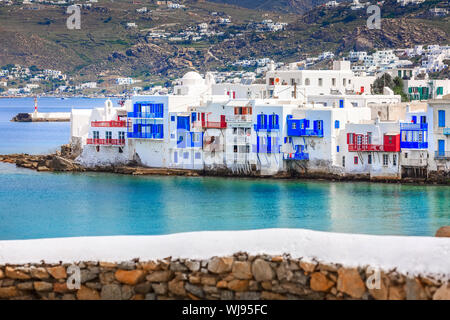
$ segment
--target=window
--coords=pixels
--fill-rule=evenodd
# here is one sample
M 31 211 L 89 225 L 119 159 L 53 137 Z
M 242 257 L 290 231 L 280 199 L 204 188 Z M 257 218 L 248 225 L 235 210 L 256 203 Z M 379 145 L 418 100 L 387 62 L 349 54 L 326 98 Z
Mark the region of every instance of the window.
M 339 120 L 335 120 L 335 128 L 338 129 L 339 129 L 340 125 Z
M 345 167 L 345 156 L 343 156 L 342 159 L 342 166 Z
M 290 79 L 291 83 L 292 86 L 296 84 L 295 81 L 295 80 L 296 79 L 292 78 Z
M 318 84 L 321 88 L 323 85 L 323 80 L 324 79 L 320 78 L 318 80 Z
M 336 78 L 332 78 L 332 86 L 336 86 Z
M 408 153 L 404 153 L 405 160 L 406 159 L 408 158 Z
M 112 138 L 112 132 L 110 131 L 106 131 L 106 135 L 105 136 L 107 140 L 111 140 Z
M 199 142 L 199 134 L 197 133 L 193 133 L 192 136 L 192 141 L 195 142 Z
M 346 86 L 346 78 L 343 78 L 343 86 Z
M 387 154 L 383 154 L 383 166 L 388 166 L 389 159 L 389 155 Z
M 296 129 L 296 122 L 292 122 L 292 129 Z
M 269 78 L 269 85 L 274 85 L 274 78 Z
M 99 131 L 93 131 L 93 139 L 99 139 Z
M 367 132 L 367 142 L 368 144 L 372 144 L 372 132 Z
M 393 165 L 396 166 L 397 164 L 397 156 L 395 153 L 393 156 Z
M 354 164 L 358 164 L 358 158 L 356 155 L 354 158 Z
M 201 153 L 200 152 L 196 152 L 195 155 L 195 159 L 201 159 Z
M 175 116 L 171 116 L 171 120 L 172 122 L 175 121 Z
M 336 147 L 337 152 L 339 152 L 339 146 Z
M 311 79 L 307 78 L 305 80 L 305 86 L 309 86 L 310 84 L 310 80 Z
M 236 145 L 234 145 L 233 150 L 234 153 L 237 153 L 238 151 L 238 146 Z
M 417 122 L 417 116 L 412 116 L 412 121 L 410 121 L 414 124 L 418 123 Z
M 189 152 L 184 152 L 183 156 L 185 160 L 186 159 L 189 159 Z
M 439 110 L 438 113 L 438 126 L 441 127 L 445 127 L 445 110 Z
M 423 123 L 427 123 L 426 116 L 421 116 L 420 118 L 420 122 Z
M 370 153 L 368 156 L 368 164 L 372 164 L 372 156 Z
M 118 133 L 118 136 L 119 140 L 124 140 L 125 138 L 125 132 L 121 131 Z

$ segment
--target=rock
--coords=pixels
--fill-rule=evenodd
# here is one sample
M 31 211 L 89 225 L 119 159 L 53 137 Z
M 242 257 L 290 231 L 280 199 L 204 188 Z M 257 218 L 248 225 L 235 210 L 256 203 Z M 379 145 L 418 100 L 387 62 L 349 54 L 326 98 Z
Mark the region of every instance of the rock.
M 406 293 L 403 287 L 401 286 L 390 286 L 388 292 L 389 292 L 388 297 L 389 300 L 405 300 L 406 296 Z
M 136 266 L 135 262 L 131 261 L 126 261 L 119 263 L 118 268 L 124 270 L 134 270 Z
M 444 226 L 440 228 L 436 231 L 435 237 L 450 237 L 450 226 Z
M 70 290 L 67 286 L 67 284 L 66 282 L 62 283 L 55 282 L 53 287 L 53 291 L 57 293 L 64 293 L 69 292 L 74 290 Z
M 178 262 L 174 263 L 173 262 L 170 266 L 170 270 L 176 272 L 184 272 L 188 270 L 188 268 L 182 264 Z
M 134 291 L 133 287 L 132 287 L 128 285 L 123 285 L 121 289 L 121 292 L 122 300 L 129 300 L 133 297 L 135 292 Z
M 198 276 L 190 275 L 189 278 L 189 282 L 193 284 L 197 284 L 201 283 L 201 278 Z
M 134 291 L 139 294 L 145 294 L 149 292 L 150 292 L 151 288 L 151 283 L 149 282 L 143 282 L 145 283 L 141 283 L 135 286 Z
M 436 291 L 433 296 L 433 300 L 450 300 L 450 283 L 445 283 L 437 290 Z
M 85 286 L 81 286 L 81 288 L 77 291 L 76 295 L 78 300 L 100 300 L 100 295 L 97 290 L 89 288 Z
M 64 294 L 62 298 L 62 300 L 75 300 L 75 295 L 71 294 Z
M 283 262 L 283 257 L 281 256 L 274 256 L 276 257 L 272 257 L 271 261 L 274 262 Z
M 158 295 L 163 295 L 167 294 L 168 288 L 168 287 L 167 283 L 161 283 L 157 284 L 152 284 L 152 288 L 154 292 Z
M 22 280 L 26 280 L 31 279 L 30 275 L 27 274 L 19 270 L 17 270 L 11 267 L 7 266 L 5 269 L 5 273 L 6 277 L 13 279 Z
M 168 284 L 168 290 L 177 296 L 184 296 L 186 295 L 186 291 L 184 287 L 184 281 L 176 280 L 178 279 L 172 279 Z
M 0 287 L 0 299 L 8 299 L 19 296 L 19 292 L 16 287 L 12 286 L 8 287 Z
M 314 272 L 317 265 L 317 263 L 313 263 L 301 261 L 299 264 L 300 268 L 304 270 L 305 272 L 309 272 L 310 273 Z
M 160 269 L 158 263 L 153 261 L 150 261 L 142 263 L 141 264 L 142 269 L 148 272 L 151 271 L 155 271 Z
M 187 291 L 195 296 L 199 298 L 204 298 L 205 296 L 204 292 L 202 288 L 198 286 L 190 284 L 191 283 L 186 283 L 185 286 L 186 291 Z
M 0 282 L 0 286 L 6 287 L 11 286 L 13 286 L 15 281 L 14 279 L 5 279 Z
M 286 291 L 291 294 L 298 295 L 296 296 L 301 296 L 305 295 L 305 289 L 301 286 L 293 283 L 285 282 L 286 283 L 281 283 L 281 287 Z
M 222 290 L 220 294 L 220 299 L 223 300 L 233 300 L 234 296 L 234 292 L 232 291 L 226 290 Z
M 427 296 L 425 291 L 420 281 L 416 278 L 410 279 L 412 278 L 407 278 L 406 281 L 405 287 L 406 299 L 409 300 L 426 300 Z
M 149 293 L 145 295 L 145 300 L 156 300 L 156 296 L 155 293 Z
M 104 273 L 100 273 L 99 275 L 100 283 L 103 285 L 113 283 L 115 280 L 115 276 L 113 272 L 106 272 Z
M 236 294 L 236 298 L 239 300 L 260 300 L 261 294 L 262 293 L 257 292 L 249 291 L 247 292 L 239 292 Z
M 17 288 L 20 290 L 33 290 L 34 288 L 33 282 L 22 282 L 17 284 Z
M 37 169 L 37 171 L 42 172 L 46 172 L 51 170 L 47 167 L 45 166 L 44 166 L 38 166 Z
M 253 262 L 252 267 L 252 272 L 254 277 L 256 281 L 267 281 L 272 280 L 274 276 L 274 272 L 271 267 L 269 263 L 261 259 L 257 259 Z
M 72 161 L 55 155 L 52 160 L 51 163 L 51 169 L 55 170 L 56 171 L 74 171 L 77 169 L 77 165 Z
M 120 269 L 116 271 L 115 276 L 115 277 L 119 282 L 130 285 L 135 285 L 140 282 L 145 278 L 145 272 L 142 270 L 138 269 L 129 271 Z
M 32 268 L 30 271 L 30 273 L 33 278 L 42 279 L 40 280 L 47 279 L 50 277 L 46 269 L 41 267 L 37 268 Z
M 241 279 L 245 280 L 248 279 L 252 279 L 251 263 L 246 261 L 240 262 L 242 261 L 237 261 L 233 263 L 232 271 L 232 275 L 237 279 Z
M 188 269 L 192 272 L 195 272 L 200 270 L 201 265 L 199 261 L 186 260 L 184 264 L 185 264 Z
M 368 290 L 372 297 L 377 300 L 386 300 L 388 299 L 389 291 L 387 284 L 386 286 L 385 278 L 383 277 L 381 277 L 380 282 L 380 288 L 376 288 L 370 289 Z
M 261 283 L 261 287 L 265 290 L 272 290 L 272 285 L 271 281 L 264 281 L 262 282 Z
M 4 273 L 2 269 L 0 269 L 0 279 L 3 279 L 5 277 Z
M 208 269 L 210 272 L 218 274 L 228 272 L 232 270 L 233 261 L 234 261 L 233 257 L 214 257 L 208 264 Z
M 339 268 L 338 273 L 337 290 L 345 293 L 349 295 L 354 298 L 361 298 L 366 290 L 365 285 L 360 276 L 359 272 L 353 268 L 349 269 L 343 268 Z
M 36 291 L 49 291 L 53 290 L 53 284 L 51 283 L 40 281 L 38 282 L 34 282 L 34 287 Z
M 215 277 L 211 276 L 205 276 L 201 278 L 201 284 L 204 285 L 215 286 L 217 282 L 217 279 Z
M 98 275 L 99 274 L 88 269 L 84 269 L 82 270 L 81 271 L 81 279 L 80 279 L 83 284 L 89 281 L 96 279 Z
M 55 266 L 57 267 L 53 267 L 47 268 L 47 272 L 54 278 L 57 279 L 66 279 L 67 277 L 67 275 L 65 267 L 61 266 Z
M 228 289 L 235 291 L 245 291 L 247 290 L 249 285 L 249 281 L 247 280 L 240 280 L 236 279 L 231 281 L 227 284 Z
M 308 276 L 303 273 L 303 271 L 295 271 L 293 276 L 291 280 L 289 281 L 296 283 L 306 286 L 308 282 L 309 278 Z M 333 280 L 332 278 L 331 280 Z
M 99 266 L 103 268 L 116 268 L 117 266 L 117 264 L 116 263 L 106 262 L 99 262 Z
M 289 268 L 287 263 L 281 263 L 279 267 L 276 270 L 276 274 L 279 281 L 285 280 L 290 281 L 293 277 L 294 274 L 293 273 Z
M 334 286 L 334 282 L 327 278 L 323 273 L 319 272 L 315 272 L 311 274 L 310 282 L 310 286 L 312 290 L 316 291 L 327 292 Z
M 150 282 L 167 282 L 172 278 L 173 272 L 168 270 L 164 270 L 166 271 L 155 271 L 146 276 L 146 280 Z
M 102 286 L 102 284 L 98 282 L 94 281 L 95 282 L 86 282 L 85 285 L 90 288 L 92 289 L 101 290 Z
M 260 298 L 263 300 L 285 300 L 288 299 L 284 296 L 280 294 L 270 292 L 266 291 L 263 291 Z
M 224 289 L 228 287 L 228 285 L 227 281 L 221 280 L 222 281 L 218 281 L 216 285 L 217 288 L 221 288 Z

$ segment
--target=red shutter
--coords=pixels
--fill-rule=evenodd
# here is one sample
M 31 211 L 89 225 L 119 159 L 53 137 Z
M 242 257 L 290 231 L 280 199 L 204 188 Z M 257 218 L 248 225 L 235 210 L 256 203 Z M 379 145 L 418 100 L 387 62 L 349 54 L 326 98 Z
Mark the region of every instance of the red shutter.
M 350 133 L 348 133 L 347 136 L 347 144 L 351 143 L 350 142 Z

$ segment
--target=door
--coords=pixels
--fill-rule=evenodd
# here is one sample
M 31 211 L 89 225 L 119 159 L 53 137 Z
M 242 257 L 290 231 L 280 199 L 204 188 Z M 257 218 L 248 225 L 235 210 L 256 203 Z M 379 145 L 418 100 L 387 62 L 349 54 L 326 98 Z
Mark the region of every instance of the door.
M 444 156 L 445 154 L 445 140 L 438 140 L 438 156 Z

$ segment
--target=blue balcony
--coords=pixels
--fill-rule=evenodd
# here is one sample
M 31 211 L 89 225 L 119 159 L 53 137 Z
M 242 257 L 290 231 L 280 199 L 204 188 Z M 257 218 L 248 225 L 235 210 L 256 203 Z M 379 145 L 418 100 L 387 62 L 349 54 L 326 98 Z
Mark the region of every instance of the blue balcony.
M 267 124 L 254 124 L 254 129 L 257 133 L 258 132 L 262 130 L 266 130 L 268 132 L 279 130 L 280 128 L 279 124 L 275 124 L 271 125 L 266 123 Z
M 138 132 L 128 132 L 127 135 L 128 138 L 147 139 L 163 139 L 164 137 L 163 133 L 150 133 L 144 132 L 146 133 Z
M 154 119 L 162 119 L 163 117 L 163 112 L 128 112 L 128 118 L 137 118 Z
M 412 131 L 410 130 L 419 131 L 427 131 L 428 129 L 428 123 L 400 123 L 400 129 L 403 130 Z
M 317 120 L 313 121 L 313 128 L 309 129 L 310 120 L 306 119 L 293 119 L 288 116 L 287 123 L 287 136 L 293 136 L 316 137 L 324 137 L 323 130 L 323 120 Z
M 428 142 L 409 141 L 401 141 L 400 146 L 403 149 L 427 149 L 428 147 Z
M 309 153 L 299 152 L 296 153 L 286 154 L 283 155 L 284 160 L 309 160 Z

